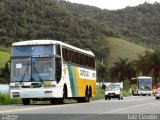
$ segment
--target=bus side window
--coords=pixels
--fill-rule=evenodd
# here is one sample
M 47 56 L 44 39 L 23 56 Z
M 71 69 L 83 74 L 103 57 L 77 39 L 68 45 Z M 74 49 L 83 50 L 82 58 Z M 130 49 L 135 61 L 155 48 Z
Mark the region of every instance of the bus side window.
M 61 64 L 61 58 L 56 58 L 56 72 L 55 76 L 56 74 L 56 79 L 57 83 L 60 81 L 61 77 L 61 68 L 62 70 L 61 66 L 62 62 Z

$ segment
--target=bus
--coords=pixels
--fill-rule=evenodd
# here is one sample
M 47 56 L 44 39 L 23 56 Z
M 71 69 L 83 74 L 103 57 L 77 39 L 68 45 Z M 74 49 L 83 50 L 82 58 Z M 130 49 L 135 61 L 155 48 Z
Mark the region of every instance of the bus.
M 31 100 L 48 100 L 51 104 L 64 103 L 64 99 L 74 99 L 78 102 L 89 102 L 91 97 L 96 96 L 96 72 L 95 57 L 93 52 L 81 49 L 70 45 L 60 41 L 54 40 L 32 40 L 26 41 L 16 42 L 12 44 L 11 55 L 11 74 L 10 89 L 10 93 L 11 99 L 22 99 L 22 103 L 25 105 L 29 105 Z
M 131 84 L 131 89 L 132 95 L 139 95 L 137 96 L 142 95 L 149 95 L 149 97 L 152 93 L 152 77 L 140 76 L 141 77 L 133 78 L 132 77 Z

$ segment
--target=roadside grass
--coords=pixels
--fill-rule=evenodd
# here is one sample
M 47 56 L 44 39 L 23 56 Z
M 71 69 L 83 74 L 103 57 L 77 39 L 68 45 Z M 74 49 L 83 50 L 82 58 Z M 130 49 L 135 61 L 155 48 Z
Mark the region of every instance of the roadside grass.
M 9 62 L 10 56 L 10 54 L 6 52 L 0 51 L 0 68 L 5 67 L 5 64 L 8 60 Z
M 15 104 L 22 104 L 21 100 L 19 99 L 11 99 L 9 94 L 5 93 L 0 93 L 0 105 L 4 105 Z
M 123 97 L 127 97 L 131 95 L 130 94 L 127 90 L 123 90 Z
M 105 91 L 105 89 L 99 88 L 97 88 L 97 91 L 96 96 L 92 97 L 91 100 L 95 100 L 104 99 Z

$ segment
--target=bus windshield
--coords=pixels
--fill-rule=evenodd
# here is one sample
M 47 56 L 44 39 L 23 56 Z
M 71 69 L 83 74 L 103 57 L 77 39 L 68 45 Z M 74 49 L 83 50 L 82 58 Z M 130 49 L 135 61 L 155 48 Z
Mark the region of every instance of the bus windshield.
M 146 79 L 148 78 L 144 79 L 138 79 L 139 87 L 138 85 L 139 89 L 144 90 L 151 90 L 152 88 L 152 79 Z
M 39 81 L 43 82 L 41 81 L 56 80 L 54 79 L 55 77 L 55 62 L 54 58 L 39 58 L 34 57 L 30 58 L 16 59 L 12 59 L 11 64 L 11 81 L 14 82 L 24 82 Z
M 12 57 L 21 56 L 51 56 L 52 55 L 54 50 L 53 49 L 53 45 L 42 45 L 44 46 L 40 45 L 42 46 L 18 46 L 12 47 L 11 57 L 12 55 Z

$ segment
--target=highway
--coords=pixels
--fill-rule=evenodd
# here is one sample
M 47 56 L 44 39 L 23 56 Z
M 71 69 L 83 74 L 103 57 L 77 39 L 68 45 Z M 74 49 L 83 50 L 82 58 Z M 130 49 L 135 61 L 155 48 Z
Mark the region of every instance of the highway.
M 48 120 L 55 118 L 61 120 L 65 119 L 66 120 L 74 119 L 81 120 L 94 120 L 106 118 L 111 117 L 109 120 L 112 118 L 113 119 L 117 118 L 120 120 L 120 118 L 124 119 L 124 118 L 128 119 L 136 116 L 130 116 L 130 114 L 136 114 L 134 115 L 141 114 L 160 114 L 160 100 L 156 100 L 153 96 L 133 96 L 129 97 L 124 97 L 124 100 L 112 99 L 107 101 L 103 99 L 103 100 L 92 101 L 88 103 L 75 103 L 59 105 L 42 104 L 44 105 L 38 104 L 33 104 L 26 106 L 19 104 L 21 105 L 8 105 L 0 106 L 0 114 L 4 115 L 7 114 L 16 115 L 20 115 L 21 118 L 23 113 L 23 117 L 26 116 L 32 117 L 29 119 L 27 118 L 29 120 L 32 118 L 35 120 L 45 119 Z M 151 117 L 157 117 L 154 119 L 159 119 L 160 116 L 154 116 L 154 115 Z

